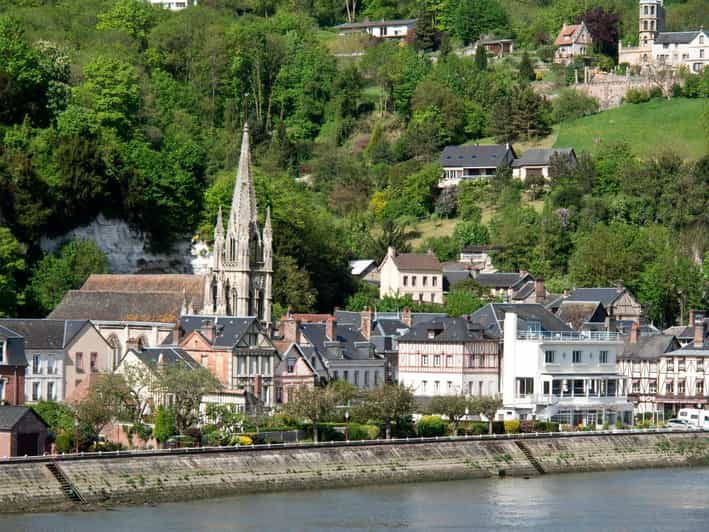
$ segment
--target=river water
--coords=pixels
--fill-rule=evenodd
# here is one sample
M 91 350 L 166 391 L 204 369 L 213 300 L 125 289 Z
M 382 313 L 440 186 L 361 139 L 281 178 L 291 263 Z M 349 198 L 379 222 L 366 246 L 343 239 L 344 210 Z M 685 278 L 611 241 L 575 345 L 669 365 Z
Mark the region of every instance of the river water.
M 688 468 L 542 476 L 530 479 L 511 478 L 360 487 L 356 488 L 260 494 L 140 507 L 129 507 L 108 511 L 0 516 L 0 532 L 31 531 L 175 531 L 209 530 L 224 531 L 352 531 L 396 529 L 403 530 L 541 530 L 550 532 L 583 531 L 709 531 L 709 468 Z

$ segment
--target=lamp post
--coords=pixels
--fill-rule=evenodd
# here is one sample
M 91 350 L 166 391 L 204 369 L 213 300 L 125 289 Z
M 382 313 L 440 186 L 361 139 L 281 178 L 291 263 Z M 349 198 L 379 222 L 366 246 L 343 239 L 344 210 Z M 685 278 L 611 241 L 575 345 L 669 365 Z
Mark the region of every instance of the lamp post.
M 350 415 L 348 410 L 346 410 L 344 415 L 346 424 L 345 431 L 345 435 L 346 441 L 349 441 L 349 419 Z
M 80 423 L 78 417 L 75 417 L 74 421 L 75 433 L 75 453 L 77 453 L 78 455 L 79 449 L 79 429 Z

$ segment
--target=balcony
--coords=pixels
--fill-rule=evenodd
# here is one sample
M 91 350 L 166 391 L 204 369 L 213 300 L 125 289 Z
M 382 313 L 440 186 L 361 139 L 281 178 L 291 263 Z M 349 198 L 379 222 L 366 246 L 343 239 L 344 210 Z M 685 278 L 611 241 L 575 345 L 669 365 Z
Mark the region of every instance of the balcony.
M 518 331 L 517 338 L 521 340 L 527 340 L 559 342 L 615 342 L 623 340 L 622 334 L 616 332 L 596 331 Z

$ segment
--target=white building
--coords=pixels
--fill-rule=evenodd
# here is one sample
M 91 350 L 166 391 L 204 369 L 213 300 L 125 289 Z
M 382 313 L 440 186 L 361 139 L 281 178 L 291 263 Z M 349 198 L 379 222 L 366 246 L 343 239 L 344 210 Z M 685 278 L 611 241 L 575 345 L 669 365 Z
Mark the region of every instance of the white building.
M 421 302 L 443 304 L 443 271 L 442 266 L 436 257 L 432 252 L 424 254 L 399 254 L 393 247 L 389 247 L 387 255 L 379 267 L 380 281 L 380 299 L 389 296 L 401 296 L 410 295 L 415 302 Z
M 512 176 L 525 182 L 528 177 L 543 177 L 546 181 L 550 180 L 549 170 L 552 162 L 552 157 L 559 157 L 566 158 L 570 164 L 575 165 L 577 161 L 576 155 L 573 148 L 550 148 L 548 149 L 541 148 L 527 150 L 523 155 L 512 163 Z
M 554 44 L 557 47 L 554 58 L 554 63 L 568 64 L 572 62 L 575 57 L 585 57 L 591 55 L 593 43 L 590 32 L 583 21 L 579 24 L 571 25 L 564 24 L 557 37 Z
M 198 0 L 148 0 L 152 5 L 173 11 L 178 11 L 186 8 L 191 6 L 195 6 L 198 4 Z
M 353 33 L 365 33 L 375 38 L 400 39 L 406 38 L 410 32 L 414 31 L 416 24 L 416 19 L 370 21 L 367 17 L 361 22 L 355 22 L 342 24 L 337 27 L 340 36 Z
M 579 332 L 535 330 L 518 330 L 518 316 L 513 312 L 506 312 L 504 320 L 504 349 L 502 375 L 502 394 L 505 419 L 540 419 L 575 425 L 593 425 L 615 422 L 618 416 L 625 423 L 632 423 L 632 404 L 627 400 L 623 377 L 619 375 L 616 366 L 616 357 L 623 348 L 622 336 L 613 332 Z
M 442 152 L 439 161 L 442 168 L 442 176 L 438 183 L 438 188 L 443 188 L 457 186 L 461 181 L 489 179 L 495 176 L 499 167 L 509 167 L 516 158 L 516 154 L 513 147 L 509 144 L 446 146 Z
M 495 395 L 499 394 L 500 374 L 500 345 L 497 338 L 486 333 L 480 325 L 462 318 L 437 318 L 415 325 L 398 340 L 398 379 L 400 383 L 413 389 L 415 395 L 422 396 L 455 395 L 461 394 L 472 395 Z

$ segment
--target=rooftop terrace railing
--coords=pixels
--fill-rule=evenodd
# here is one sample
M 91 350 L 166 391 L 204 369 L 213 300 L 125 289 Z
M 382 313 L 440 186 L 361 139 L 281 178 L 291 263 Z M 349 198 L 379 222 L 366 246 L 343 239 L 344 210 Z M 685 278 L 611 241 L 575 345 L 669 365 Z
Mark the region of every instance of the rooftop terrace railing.
M 518 339 L 523 340 L 536 340 L 566 342 L 604 342 L 623 341 L 623 335 L 617 332 L 597 331 L 518 331 Z

